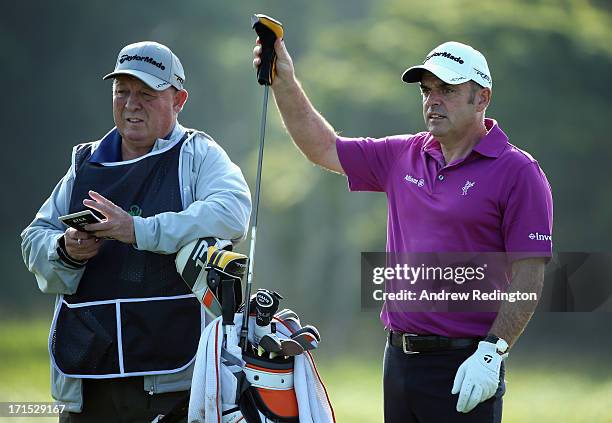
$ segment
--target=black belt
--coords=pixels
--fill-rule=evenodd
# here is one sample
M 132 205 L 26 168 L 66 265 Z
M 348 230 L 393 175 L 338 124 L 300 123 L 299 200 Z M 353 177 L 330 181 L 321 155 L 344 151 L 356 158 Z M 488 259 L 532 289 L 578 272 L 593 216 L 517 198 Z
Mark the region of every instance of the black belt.
M 483 338 L 451 338 L 434 335 L 419 335 L 390 331 L 389 334 L 389 341 L 390 345 L 400 348 L 407 354 L 416 354 L 422 352 L 429 352 L 469 348 L 477 345 Z

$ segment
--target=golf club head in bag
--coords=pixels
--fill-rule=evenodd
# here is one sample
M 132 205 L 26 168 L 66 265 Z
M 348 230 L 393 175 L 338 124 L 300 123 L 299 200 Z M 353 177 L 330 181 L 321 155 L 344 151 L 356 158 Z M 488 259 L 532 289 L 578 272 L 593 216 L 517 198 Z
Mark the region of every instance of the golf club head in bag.
M 202 305 L 209 316 L 215 318 L 223 314 L 223 290 L 228 298 L 225 305 L 227 315 L 235 313 L 242 300 L 241 280 L 247 269 L 248 258 L 244 255 L 231 251 L 232 242 L 213 238 L 203 238 L 191 242 L 180 249 L 177 254 L 175 260 L 177 271 Z
M 205 422 L 204 415 L 220 416 L 218 421 L 222 423 L 298 423 L 300 413 L 315 413 L 323 418 L 315 421 L 334 422 L 333 411 L 322 382 L 316 370 L 313 357 L 306 350 L 312 347 L 305 342 L 303 348 L 299 341 L 313 342 L 318 331 L 308 326 L 295 339 L 291 338 L 293 331 L 274 315 L 272 323 L 276 322 L 276 331 L 265 337 L 275 341 L 267 345 L 265 341 L 256 347 L 253 342 L 256 314 L 254 309 L 250 317 L 249 347 L 244 351 L 239 346 L 239 335 L 244 314 L 240 312 L 235 314 L 235 324 L 229 327 L 226 342 L 222 342 L 226 328 L 219 324 L 219 317 L 216 324 L 211 323 L 203 333 L 196 358 L 189 408 L 190 422 Z M 291 319 L 300 319 L 292 311 Z M 219 398 L 219 401 L 208 401 L 207 398 Z M 266 345 L 268 352 L 263 348 L 262 344 Z M 275 354 L 270 350 L 279 350 Z
M 276 323 L 277 330 L 274 337 L 280 340 L 280 351 L 271 353 L 278 350 L 278 345 L 271 346 L 264 342 L 263 348 L 249 349 L 242 354 L 242 358 L 246 364 L 244 368 L 244 372 L 249 385 L 243 392 L 240 398 L 240 408 L 247 422 L 281 422 L 285 423 L 298 422 L 299 409 L 296 395 L 294 376 L 295 357 L 305 352 L 316 348 L 321 338 L 318 330 L 312 325 L 299 326 L 300 318 L 296 313 L 289 309 L 284 309 L 274 314 L 273 319 Z M 257 317 L 256 312 L 251 314 L 251 319 L 256 321 Z M 261 339 L 263 341 L 270 336 L 266 335 Z M 270 351 L 270 354 L 262 354 L 263 351 Z M 259 289 L 257 293 L 269 291 Z M 256 304 L 251 308 L 256 310 Z
M 288 328 L 292 333 L 297 331 L 301 329 L 302 327 L 299 318 L 291 317 L 293 316 L 287 317 L 282 317 L 275 316 L 275 320 L 277 321 L 277 326 L 280 324 Z
M 292 335 L 291 339 L 295 341 L 300 344 L 304 351 L 309 351 L 318 348 L 318 342 L 316 338 L 310 333 L 306 332 L 303 332 L 297 335 Z
M 297 336 L 302 334 L 303 333 L 310 333 L 314 339 L 318 342 L 322 341 L 321 340 L 321 337 L 319 332 L 317 328 L 311 325 L 305 325 L 299 330 L 295 332 L 291 335 L 291 338 L 295 338 Z
M 263 327 L 269 325 L 274 315 L 277 311 L 281 300 L 283 297 L 275 291 L 271 291 L 260 287 L 254 297 L 251 297 L 251 310 L 255 309 L 256 317 L 256 325 Z
M 254 341 L 255 347 L 259 344 L 262 337 L 275 333 L 275 329 L 271 322 L 278 309 L 282 296 L 276 292 L 268 290 L 263 288 L 259 288 L 254 296 L 252 294 L 250 301 L 250 310 L 255 312 L 255 316 Z M 267 351 L 272 352 L 272 351 L 266 348 Z
M 300 323 L 299 318 L 296 313 L 289 309 L 286 308 L 276 313 L 275 317 L 276 317 L 281 320 L 284 320 L 290 318 L 294 319 L 299 325 Z

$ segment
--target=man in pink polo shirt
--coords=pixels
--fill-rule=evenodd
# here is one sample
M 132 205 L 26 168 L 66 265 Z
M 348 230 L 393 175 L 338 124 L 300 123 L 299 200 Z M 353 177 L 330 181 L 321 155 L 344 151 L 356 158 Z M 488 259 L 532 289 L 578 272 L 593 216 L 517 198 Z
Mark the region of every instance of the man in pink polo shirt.
M 351 191 L 385 191 L 388 202 L 387 251 L 392 253 L 417 252 L 504 252 L 510 257 L 512 274 L 508 291 L 541 292 L 545 264 L 552 251 L 552 195 L 546 177 L 533 157 L 509 143 L 508 138 L 495 120 L 484 117 L 491 100 L 492 78 L 485 57 L 471 46 L 449 41 L 432 50 L 421 65 L 408 68 L 402 76 L 403 82 L 420 84 L 426 131 L 413 135 L 397 135 L 379 139 L 339 137 L 331 126 L 313 107 L 296 78 L 292 61 L 281 39 L 276 41 L 277 75 L 272 86 L 277 105 L 289 134 L 309 160 L 327 169 L 347 176 Z M 527 306 L 503 301 L 497 312 L 406 312 L 390 301 L 385 303 L 380 317 L 389 333 L 384 366 L 385 422 L 500 422 L 505 385 L 503 360 L 531 318 L 537 301 Z M 254 48 L 254 67 L 259 65 L 260 45 Z

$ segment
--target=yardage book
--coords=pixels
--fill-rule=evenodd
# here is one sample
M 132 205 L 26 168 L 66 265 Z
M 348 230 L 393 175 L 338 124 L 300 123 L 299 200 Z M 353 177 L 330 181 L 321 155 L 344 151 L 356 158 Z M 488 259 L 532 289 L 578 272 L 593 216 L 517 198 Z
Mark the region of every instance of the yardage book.
M 98 223 L 103 221 L 95 215 L 91 210 L 87 209 L 82 211 L 62 216 L 59 217 L 59 220 L 71 227 L 80 231 L 86 231 L 82 228 L 88 224 Z

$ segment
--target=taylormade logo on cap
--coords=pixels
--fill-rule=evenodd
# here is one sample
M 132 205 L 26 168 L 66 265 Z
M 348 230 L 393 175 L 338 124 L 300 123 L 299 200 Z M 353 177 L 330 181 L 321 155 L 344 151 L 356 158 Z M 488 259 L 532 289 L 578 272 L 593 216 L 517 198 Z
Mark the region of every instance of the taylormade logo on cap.
M 166 46 L 156 42 L 147 41 L 126 45 L 119 53 L 114 71 L 104 76 L 104 79 L 113 78 L 119 75 L 131 75 L 141 80 L 155 90 L 161 91 L 173 86 L 182 91 L 185 80 L 184 70 L 181 63 L 177 56 Z
M 457 42 L 451 41 L 442 44 L 431 51 L 426 57 L 422 65 L 412 67 L 406 70 L 402 76 L 402 80 L 409 83 L 420 82 L 423 71 L 429 71 L 446 83 L 455 85 L 463 83 L 471 80 L 484 87 L 492 88 L 492 78 L 485 57 L 478 51 L 468 45 Z
M 442 56 L 448 58 L 457 62 L 461 64 L 464 64 L 464 60 L 459 57 L 454 57 L 451 53 L 447 52 L 434 52 L 436 53 L 432 53 L 428 56 L 426 58 L 424 62 L 427 62 L 430 58 L 438 56 Z
M 130 56 L 126 54 L 125 54 L 120 57 L 119 62 L 121 64 L 126 61 L 137 60 L 139 60 L 144 61 L 153 65 L 156 66 L 162 70 L 165 70 L 165 66 L 161 63 L 155 62 L 154 58 L 148 57 L 143 57 L 136 55 Z

